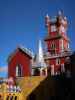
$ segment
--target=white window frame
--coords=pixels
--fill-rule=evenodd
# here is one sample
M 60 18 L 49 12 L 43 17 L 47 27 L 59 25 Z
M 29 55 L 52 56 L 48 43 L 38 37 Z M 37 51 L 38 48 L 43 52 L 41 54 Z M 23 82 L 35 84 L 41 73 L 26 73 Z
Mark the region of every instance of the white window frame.
M 69 46 L 69 42 L 67 45 L 68 50 L 70 47 Z
M 51 65 L 51 76 L 53 76 L 55 74 L 54 69 L 54 65 Z
M 66 30 L 64 26 L 62 24 L 60 27 L 59 33 L 64 32 L 62 33 L 66 33 Z
M 53 42 L 52 42 L 50 47 L 51 49 L 55 49 L 56 48 L 56 44 Z
M 65 63 L 61 64 L 61 72 L 65 72 L 65 68 L 64 64 Z
M 17 65 L 16 68 L 16 77 L 22 76 L 22 66 L 21 65 Z M 21 75 L 19 75 L 19 66 L 21 70 Z
M 56 60 L 56 65 L 60 65 L 60 59 L 58 57 Z
M 16 67 L 16 77 L 18 77 L 18 64 Z
M 56 32 L 56 26 L 55 25 L 51 25 L 51 32 Z

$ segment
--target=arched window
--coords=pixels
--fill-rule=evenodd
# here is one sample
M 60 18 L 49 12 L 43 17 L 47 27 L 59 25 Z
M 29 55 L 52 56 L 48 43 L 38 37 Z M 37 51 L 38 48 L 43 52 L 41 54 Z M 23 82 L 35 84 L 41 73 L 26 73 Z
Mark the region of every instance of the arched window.
M 10 96 L 9 98 L 9 94 L 6 98 L 6 100 L 9 100 Z
M 56 47 L 55 43 L 53 41 L 51 44 L 51 49 L 55 49 Z
M 22 75 L 22 67 L 19 63 L 16 67 L 16 77 L 21 77 Z
M 18 100 L 17 95 L 16 97 L 15 95 L 14 100 Z
M 55 54 L 56 45 L 55 42 L 52 42 L 50 47 L 51 51 L 51 54 Z
M 56 60 L 56 65 L 60 65 L 60 59 L 58 57 Z

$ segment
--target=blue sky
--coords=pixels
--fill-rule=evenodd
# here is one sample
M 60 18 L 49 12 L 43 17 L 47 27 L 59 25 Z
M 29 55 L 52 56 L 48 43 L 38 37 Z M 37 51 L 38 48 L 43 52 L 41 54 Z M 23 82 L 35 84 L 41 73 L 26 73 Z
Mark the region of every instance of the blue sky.
M 0 66 L 7 66 L 7 59 L 10 53 L 19 45 L 23 45 L 25 47 L 30 48 L 33 52 L 37 52 L 38 40 L 40 37 L 43 41 L 43 39 L 46 35 L 46 31 L 45 27 L 44 18 L 47 13 L 51 16 L 55 16 L 59 10 L 63 10 L 65 16 L 67 16 L 69 23 L 68 27 L 69 27 L 68 31 L 68 35 L 71 41 L 70 44 L 72 46 L 70 46 L 73 51 L 75 50 L 75 44 L 74 46 L 75 38 L 75 12 L 74 14 L 75 6 L 75 1 L 73 0 L 0 0 Z M 0 76 L 4 76 L 7 74 L 0 73 Z

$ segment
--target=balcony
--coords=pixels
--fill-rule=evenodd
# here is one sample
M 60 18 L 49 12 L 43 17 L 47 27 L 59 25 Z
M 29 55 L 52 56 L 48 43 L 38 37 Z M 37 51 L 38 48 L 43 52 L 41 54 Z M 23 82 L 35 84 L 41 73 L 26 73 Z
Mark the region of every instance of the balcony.
M 66 52 L 62 52 L 58 54 L 51 54 L 48 52 L 47 51 L 44 55 L 44 59 L 49 59 L 61 57 L 66 57 L 71 55 L 73 53 L 70 51 L 64 51 Z

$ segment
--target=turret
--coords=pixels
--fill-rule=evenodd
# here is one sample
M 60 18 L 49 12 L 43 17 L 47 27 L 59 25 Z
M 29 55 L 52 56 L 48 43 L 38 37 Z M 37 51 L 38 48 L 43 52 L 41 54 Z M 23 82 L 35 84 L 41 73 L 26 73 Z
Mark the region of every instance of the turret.
M 68 23 L 67 19 L 64 15 L 62 11 L 59 11 L 57 15 L 58 16 L 50 17 L 47 15 L 45 18 L 45 24 L 47 31 L 47 37 L 46 35 L 45 40 L 47 47 L 46 53 L 45 55 L 45 59 L 48 63 L 48 64 L 50 67 L 52 73 L 54 74 L 56 71 L 57 73 L 61 71 L 58 70 L 60 70 L 60 66 L 64 67 L 64 64 L 65 56 L 68 56 L 68 52 L 70 51 L 69 46 L 69 40 L 67 36 Z

